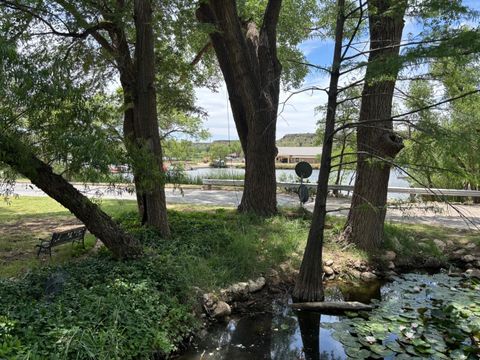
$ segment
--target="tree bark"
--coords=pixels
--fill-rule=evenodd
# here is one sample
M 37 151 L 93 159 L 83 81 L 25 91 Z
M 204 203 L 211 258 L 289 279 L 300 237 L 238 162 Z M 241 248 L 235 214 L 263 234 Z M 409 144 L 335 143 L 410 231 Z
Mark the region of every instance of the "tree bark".
M 352 302 L 315 302 L 299 303 L 295 303 L 291 304 L 291 307 L 296 310 L 314 311 L 319 312 L 323 314 L 336 314 L 341 313 L 347 311 L 365 311 L 372 310 L 373 306 L 354 301 Z
M 166 208 L 166 201 L 164 188 L 163 155 L 160 142 L 155 85 L 155 69 L 154 38 L 152 23 L 152 11 L 151 0 L 134 0 L 134 13 L 136 33 L 135 58 L 136 74 L 136 90 L 134 98 L 134 127 L 137 139 L 137 144 L 140 150 L 145 150 L 146 154 L 151 155 L 151 159 L 147 159 L 147 166 L 142 166 L 137 181 L 141 187 L 137 189 L 143 197 L 143 219 L 146 224 L 155 228 L 165 237 L 170 237 Z
M 275 141 L 277 114 L 279 98 L 281 65 L 277 57 L 276 42 L 276 31 L 282 0 L 270 0 L 265 11 L 262 26 L 258 32 L 255 22 L 251 22 L 244 28 L 238 15 L 235 1 L 212 0 L 201 3 L 197 13 L 198 21 L 215 26 L 216 30 L 209 34 L 226 84 L 235 123 L 245 157 L 246 167 L 243 197 L 238 209 L 242 212 L 251 212 L 266 216 L 277 213 L 276 191 L 275 160 L 277 153 Z
M 10 136 L 4 134 L 0 134 L 0 161 L 5 163 L 26 177 L 35 185 L 51 197 L 71 211 L 76 217 L 82 221 L 90 232 L 101 240 L 112 253 L 114 257 L 121 259 L 137 257 L 142 254 L 142 248 L 138 241 L 124 231 L 105 213 L 95 204 L 82 194 L 61 176 L 54 173 L 51 167 L 44 163 L 33 154 L 29 148 Z
M 400 66 L 394 62 L 398 57 L 404 22 L 403 18 L 406 10 L 406 1 L 374 0 L 369 2 L 370 53 L 366 73 L 366 80 L 362 94 L 359 122 L 370 121 L 366 126 L 359 125 L 357 132 L 357 146 L 358 156 L 355 182 L 351 207 L 345 229 L 345 237 L 362 249 L 369 250 L 377 249 L 383 242 L 389 175 L 391 166 L 388 161 L 395 157 L 403 147 L 402 139 L 394 134 L 392 120 L 379 121 L 375 120 L 390 119 L 391 115 L 393 94 L 396 80 Z
M 335 117 L 337 105 L 338 89 L 338 84 L 340 76 L 340 69 L 345 18 L 344 13 L 345 0 L 337 0 L 337 11 L 338 11 L 336 23 L 334 52 L 328 97 L 324 136 L 318 182 L 313 215 L 307 243 L 302 262 L 299 275 L 294 288 L 293 297 L 295 302 L 303 302 L 324 301 L 322 277 L 323 273 L 322 255 L 325 223 L 326 215 L 326 206 L 328 191 L 328 183 L 331 167 L 331 158 L 335 126 Z

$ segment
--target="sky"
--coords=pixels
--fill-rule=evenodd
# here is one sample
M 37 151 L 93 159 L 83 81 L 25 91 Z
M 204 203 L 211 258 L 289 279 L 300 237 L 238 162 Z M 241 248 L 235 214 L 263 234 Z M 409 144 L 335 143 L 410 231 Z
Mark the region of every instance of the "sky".
M 321 91 L 307 91 L 296 94 L 292 94 L 292 92 L 316 86 L 323 88 L 327 86 L 329 79 L 325 76 L 313 73 L 309 73 L 300 89 L 293 89 L 287 92 L 282 90 L 280 96 L 279 115 L 277 123 L 277 140 L 287 134 L 296 133 L 315 132 L 318 116 L 315 115 L 315 108 L 325 103 L 327 98 L 325 92 Z M 203 125 L 209 130 L 211 136 L 210 140 L 238 140 L 238 139 L 225 85 L 222 79 L 217 92 L 213 92 L 206 88 L 196 88 L 197 105 L 206 110 L 208 116 Z M 327 58 L 332 52 L 332 48 L 331 43 L 322 42 L 317 40 L 313 41 L 309 40 L 302 43 L 299 47 L 306 57 L 309 62 L 327 64 Z
M 315 115 L 315 108 L 326 103 L 327 97 L 324 91 L 304 91 L 294 95 L 290 92 L 281 91 L 280 97 L 279 116 L 277 123 L 277 140 L 287 134 L 296 133 L 315 132 L 319 115 Z M 210 140 L 238 140 L 225 85 L 222 80 L 218 87 L 218 91 L 214 92 L 206 88 L 196 88 L 197 105 L 204 109 L 209 114 L 204 123 L 211 135 Z M 299 47 L 309 63 L 316 64 L 327 67 L 331 64 L 333 53 L 333 41 L 329 40 L 310 39 L 301 43 Z M 329 79 L 325 74 L 310 71 L 301 87 L 292 91 L 307 89 L 313 86 L 324 88 L 328 85 Z M 419 25 L 415 20 L 407 19 L 403 33 L 405 37 L 416 34 L 421 30 Z M 464 4 L 480 11 L 480 0 L 465 0 Z

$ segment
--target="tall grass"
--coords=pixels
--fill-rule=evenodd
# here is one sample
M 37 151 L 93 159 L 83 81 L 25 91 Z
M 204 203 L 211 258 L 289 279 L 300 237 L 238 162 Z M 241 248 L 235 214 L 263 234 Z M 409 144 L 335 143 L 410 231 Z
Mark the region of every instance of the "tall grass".
M 186 184 L 203 185 L 203 179 L 210 179 L 233 180 L 244 180 L 244 174 L 240 174 L 233 171 L 229 169 L 223 169 L 218 171 L 211 171 L 200 175 L 190 176 L 185 171 L 183 175 L 176 178 L 172 178 L 172 183 L 181 184 Z

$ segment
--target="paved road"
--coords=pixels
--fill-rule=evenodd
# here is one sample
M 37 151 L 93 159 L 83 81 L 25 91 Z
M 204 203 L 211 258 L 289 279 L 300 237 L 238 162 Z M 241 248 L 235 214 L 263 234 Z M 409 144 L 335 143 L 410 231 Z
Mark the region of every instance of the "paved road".
M 480 205 L 457 205 L 453 207 L 440 203 L 422 203 L 420 204 L 404 204 L 401 208 L 391 206 L 387 212 L 387 219 L 394 221 L 423 224 L 440 225 L 455 228 L 480 230 Z M 188 204 L 230 206 L 237 206 L 242 196 L 242 191 L 238 190 L 229 191 L 223 190 L 184 189 L 183 192 L 169 188 L 166 192 L 167 202 L 173 204 Z M 101 197 L 105 199 L 135 199 L 135 194 L 124 187 L 111 188 L 96 185 L 94 186 L 74 185 L 84 194 L 91 197 Z M 327 208 L 333 215 L 345 215 L 350 204 L 348 199 L 329 198 Z M 47 196 L 44 192 L 29 183 L 17 183 L 14 188 L 14 193 L 22 196 Z M 298 206 L 299 202 L 296 196 L 285 194 L 278 194 L 278 206 Z M 306 208 L 313 211 L 313 202 L 308 202 Z

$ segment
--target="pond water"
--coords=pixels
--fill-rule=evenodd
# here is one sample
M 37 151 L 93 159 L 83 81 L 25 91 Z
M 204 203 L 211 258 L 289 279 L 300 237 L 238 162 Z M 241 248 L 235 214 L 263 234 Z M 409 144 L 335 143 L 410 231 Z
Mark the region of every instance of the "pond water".
M 480 349 L 473 339 L 480 334 L 480 298 L 477 287 L 465 288 L 459 278 L 451 278 L 444 274 L 432 275 L 409 274 L 393 283 L 383 285 L 379 283 L 357 286 L 342 284 L 325 289 L 326 301 L 346 300 L 380 304 L 366 319 L 353 314 L 346 316 L 335 316 L 309 312 L 294 311 L 288 306 L 289 298 L 282 298 L 274 300 L 269 311 L 260 314 L 230 319 L 229 323 L 214 325 L 205 338 L 181 356 L 180 360 L 251 360 L 258 359 L 287 360 L 338 360 L 354 358 L 361 359 L 373 358 L 382 359 L 479 359 Z M 453 306 L 463 310 L 461 321 L 455 316 L 449 324 L 448 313 Z M 455 327 L 462 329 L 453 333 Z M 455 341 L 447 342 L 453 338 L 456 333 Z
M 186 171 L 187 176 L 193 179 L 198 178 L 228 178 L 243 176 L 245 172 L 245 169 L 231 168 L 199 168 Z M 403 174 L 396 170 L 392 170 L 390 175 L 389 186 L 396 187 L 411 187 L 405 178 Z M 276 169 L 276 175 L 277 181 L 282 181 L 291 182 L 296 181 L 297 177 L 293 169 Z M 341 181 L 341 185 L 353 185 L 355 172 L 349 171 L 344 174 Z M 315 183 L 318 180 L 319 170 L 317 169 L 313 170 L 312 174 L 306 181 L 311 183 Z M 409 194 L 399 194 L 389 193 L 389 198 L 396 199 L 407 199 Z M 334 176 L 332 173 L 332 177 L 331 181 L 334 181 Z

